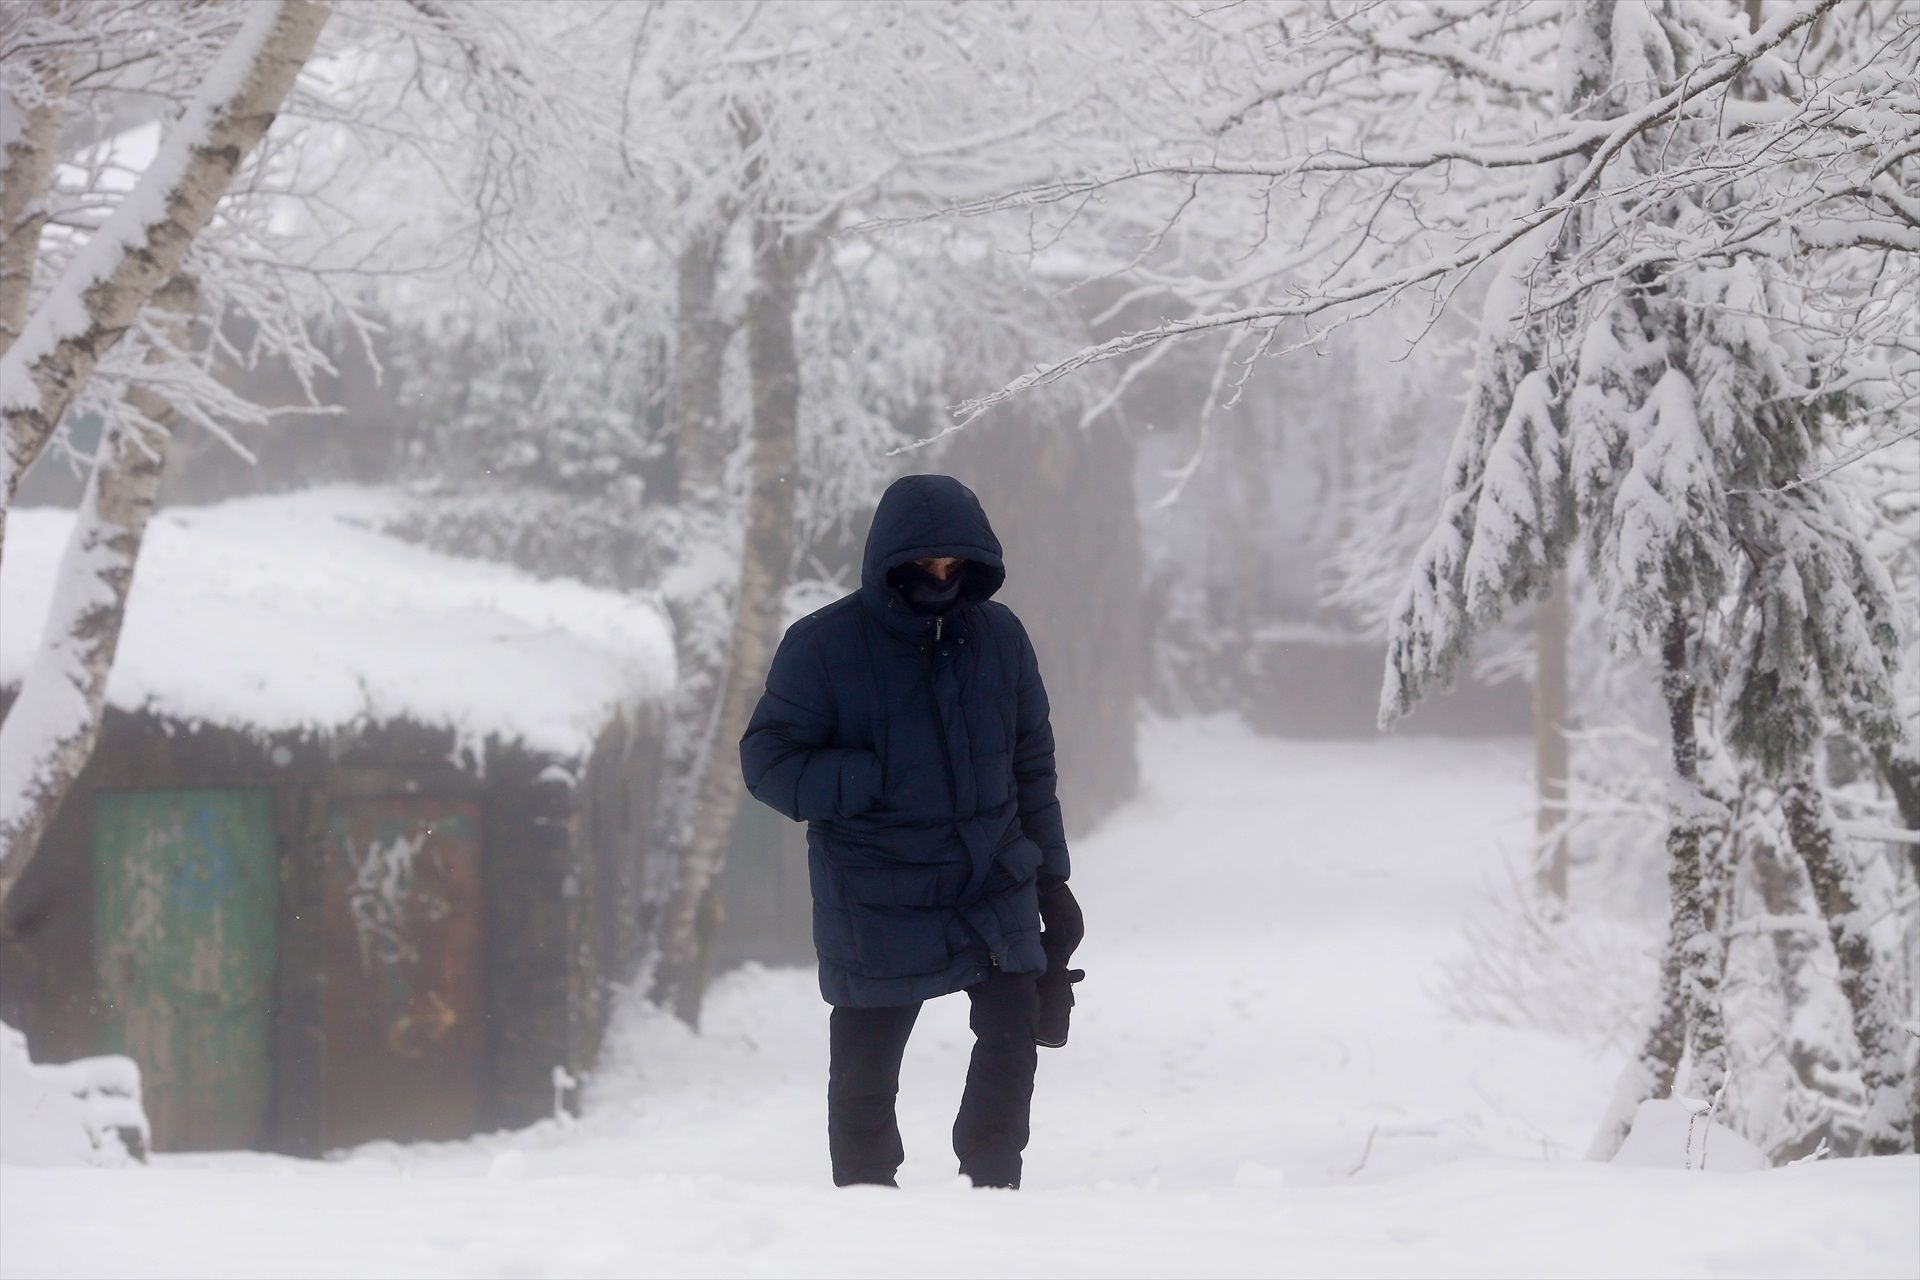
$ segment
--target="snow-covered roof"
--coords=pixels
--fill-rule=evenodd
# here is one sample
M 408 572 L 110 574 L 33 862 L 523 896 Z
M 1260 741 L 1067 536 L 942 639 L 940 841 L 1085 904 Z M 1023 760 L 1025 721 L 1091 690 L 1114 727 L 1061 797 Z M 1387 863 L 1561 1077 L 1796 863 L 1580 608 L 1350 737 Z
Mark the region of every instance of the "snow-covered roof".
M 156 513 L 147 534 L 107 695 L 113 707 L 256 731 L 331 730 L 400 719 L 452 729 L 468 742 L 494 735 L 538 750 L 579 756 L 617 711 L 665 696 L 676 678 L 670 623 L 651 602 L 563 580 L 542 580 L 509 567 L 435 553 L 378 531 L 404 502 L 395 490 L 333 487 Z M 0 578 L 0 684 L 17 685 L 38 646 L 72 512 L 31 508 L 10 513 Z

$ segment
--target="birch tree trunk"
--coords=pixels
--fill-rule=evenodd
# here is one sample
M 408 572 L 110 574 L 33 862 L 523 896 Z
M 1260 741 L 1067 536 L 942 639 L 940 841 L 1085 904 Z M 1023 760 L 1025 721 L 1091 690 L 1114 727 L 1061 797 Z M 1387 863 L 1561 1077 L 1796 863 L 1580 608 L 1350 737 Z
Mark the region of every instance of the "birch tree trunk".
M 738 739 L 757 699 L 782 628 L 784 589 L 792 555 L 800 377 L 794 325 L 807 246 L 787 236 L 777 221 L 763 215 L 752 226 L 755 291 L 747 316 L 748 357 L 752 396 L 750 487 L 733 621 L 720 688 L 714 745 Z M 689 841 L 662 924 L 652 996 L 686 1022 L 697 1026 L 704 991 L 706 961 L 719 920 L 718 885 L 744 788 L 735 751 L 709 750 L 695 790 Z
M 0 360 L 0 423 L 4 428 L 4 447 L 0 447 L 0 554 L 4 551 L 5 514 L 23 477 L 45 447 L 67 409 L 101 359 L 119 341 L 153 293 L 179 271 L 194 238 L 207 226 L 234 176 L 267 131 L 313 49 L 330 10 L 315 0 L 273 0 L 247 9 L 237 34 L 215 63 L 184 115 L 174 124 L 142 178 L 72 261 Z
M 0 160 L 0 356 L 4 356 L 20 336 L 28 314 L 41 234 L 48 216 L 47 200 L 57 162 L 57 146 L 64 118 L 69 76 L 66 59 L 55 55 L 35 68 L 39 73 L 40 99 L 29 104 L 10 97 L 0 101 L 11 121 L 0 125 L 0 133 L 9 133 Z
M 91 754 L 104 711 L 105 693 L 124 619 L 125 607 L 149 518 L 154 508 L 176 419 L 174 408 L 148 387 L 136 383 L 126 394 L 138 416 L 105 431 L 62 558 L 41 647 L 0 730 L 0 915 L 52 819 Z M 174 315 L 168 338 L 175 350 L 185 349 L 197 290 L 186 277 L 177 277 L 154 296 L 152 305 Z M 157 364 L 174 357 L 155 349 L 148 359 Z
M 1810 774 L 1801 774 L 1782 788 L 1781 799 L 1793 845 L 1806 867 L 1818 907 L 1826 919 L 1838 963 L 1839 982 L 1850 1006 L 1852 1025 L 1859 1048 L 1864 1095 L 1863 1138 L 1868 1155 L 1913 1153 L 1920 1123 L 1909 1088 L 1900 1020 L 1861 907 L 1858 883 L 1841 834 L 1834 825 L 1819 786 Z

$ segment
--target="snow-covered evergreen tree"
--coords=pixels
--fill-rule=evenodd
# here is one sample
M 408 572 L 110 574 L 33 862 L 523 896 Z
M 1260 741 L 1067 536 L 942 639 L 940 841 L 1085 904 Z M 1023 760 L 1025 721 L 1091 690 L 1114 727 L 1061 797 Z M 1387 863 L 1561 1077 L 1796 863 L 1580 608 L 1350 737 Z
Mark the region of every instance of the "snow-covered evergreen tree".
M 1700 782 L 1701 747 L 1723 742 L 1748 767 L 1787 784 L 1830 728 L 1870 749 L 1897 790 L 1906 753 L 1889 694 L 1895 635 L 1884 586 L 1844 498 L 1846 462 L 1908 428 L 1920 380 L 1911 297 L 1920 284 L 1920 214 L 1912 133 L 1920 22 L 1909 6 L 1842 5 L 1841 0 L 1580 0 L 1554 5 L 1405 3 L 1220 7 L 1165 33 L 1208 92 L 1153 96 L 1155 120 L 1071 172 L 954 207 L 962 214 L 1022 213 L 1029 238 L 1115 224 L 1142 234 L 1162 285 L 1190 308 L 1048 361 L 964 407 L 968 415 L 1096 364 L 1226 328 L 1276 356 L 1322 343 L 1329 331 L 1415 297 L 1436 320 L 1471 275 L 1488 279 L 1475 372 L 1444 475 L 1440 508 L 1393 612 L 1381 718 L 1391 722 L 1454 677 L 1477 638 L 1516 603 L 1540 596 L 1577 542 L 1604 599 L 1613 646 L 1657 666 L 1670 729 L 1666 840 L 1672 913 L 1662 1008 L 1628 1093 L 1663 1089 L 1690 1047 L 1695 1091 L 1713 1093 L 1728 1065 L 1719 993 L 1724 949 L 1714 911 L 1727 817 Z M 1853 1010 L 1864 1045 L 1875 1015 Z
M 1714 918 L 1714 863 L 1723 808 L 1700 787 L 1699 728 L 1714 693 L 1724 697 L 1728 747 L 1784 786 L 1794 846 L 1815 878 L 1844 969 L 1869 1097 L 1865 1143 L 1872 1152 L 1912 1149 L 1905 1067 L 1877 958 L 1858 924 L 1841 837 L 1825 820 L 1810 762 L 1828 724 L 1873 748 L 1901 741 L 1892 688 L 1897 649 L 1891 586 L 1839 491 L 1845 478 L 1806 484 L 1844 423 L 1864 408 L 1794 302 L 1809 282 L 1807 262 L 1776 244 L 1636 267 L 1635 254 L 1664 245 L 1709 242 L 1769 189 L 1751 180 L 1674 193 L 1569 215 L 1491 291 L 1474 382 L 1447 472 L 1441 514 L 1395 612 L 1382 719 L 1403 714 L 1427 687 L 1448 681 L 1474 635 L 1513 603 L 1539 594 L 1577 527 L 1594 577 L 1610 605 L 1615 645 L 1657 658 L 1669 717 L 1673 774 L 1667 833 L 1672 913 L 1659 1012 L 1599 1145 L 1609 1149 L 1638 1100 L 1666 1087 L 1684 1051 L 1692 1063 L 1691 1092 L 1711 1097 L 1726 1081 L 1727 1041 L 1720 993 L 1725 946 Z M 1630 4 L 1585 7 L 1563 23 L 1562 65 L 1580 72 L 1603 66 L 1610 111 L 1630 113 L 1663 92 L 1702 50 L 1727 37 L 1722 16 L 1705 7 Z M 1652 147 L 1704 153 L 1715 143 L 1715 121 L 1695 116 L 1619 151 L 1612 181 L 1630 190 Z M 1562 87 L 1564 105 L 1581 102 L 1579 90 Z M 1541 294 L 1567 302 L 1542 308 Z

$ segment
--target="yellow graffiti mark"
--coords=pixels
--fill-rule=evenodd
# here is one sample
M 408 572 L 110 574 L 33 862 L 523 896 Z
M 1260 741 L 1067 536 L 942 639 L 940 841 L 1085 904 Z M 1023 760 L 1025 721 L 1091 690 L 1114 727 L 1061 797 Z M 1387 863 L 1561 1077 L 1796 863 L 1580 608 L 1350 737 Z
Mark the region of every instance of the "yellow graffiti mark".
M 417 1013 L 410 1011 L 399 1016 L 390 1027 L 387 1039 L 389 1049 L 396 1054 L 411 1059 L 422 1058 L 428 1044 L 438 1043 L 458 1021 L 457 1013 L 436 993 L 430 992 L 427 997 L 428 1008 Z M 424 1043 L 413 1035 L 416 1026 L 420 1028 Z

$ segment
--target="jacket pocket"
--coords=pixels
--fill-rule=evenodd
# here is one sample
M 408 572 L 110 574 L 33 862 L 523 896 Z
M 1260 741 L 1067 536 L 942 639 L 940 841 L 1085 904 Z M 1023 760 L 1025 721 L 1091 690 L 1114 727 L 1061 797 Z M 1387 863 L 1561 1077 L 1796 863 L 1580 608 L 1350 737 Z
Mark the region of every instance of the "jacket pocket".
M 900 863 L 844 866 L 840 869 L 849 903 L 866 906 L 927 909 L 949 907 L 956 903 L 968 877 L 968 868 L 963 864 L 941 862 L 930 864 Z
M 879 756 L 871 750 L 852 748 L 844 750 L 839 768 L 838 811 L 842 817 L 851 818 L 870 812 L 881 802 L 884 792 L 883 770 Z
M 941 972 L 953 959 L 947 931 L 953 906 L 965 884 L 968 870 L 963 864 L 933 864 L 860 865 L 840 870 L 847 897 L 851 941 L 859 969 L 867 976 L 889 978 Z
M 949 945 L 947 924 L 952 915 L 951 909 L 855 904 L 850 910 L 851 941 L 860 973 L 872 978 L 899 978 L 940 972 L 952 961 L 953 953 Z

